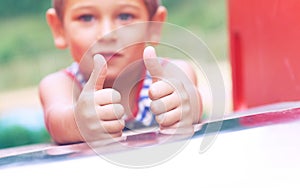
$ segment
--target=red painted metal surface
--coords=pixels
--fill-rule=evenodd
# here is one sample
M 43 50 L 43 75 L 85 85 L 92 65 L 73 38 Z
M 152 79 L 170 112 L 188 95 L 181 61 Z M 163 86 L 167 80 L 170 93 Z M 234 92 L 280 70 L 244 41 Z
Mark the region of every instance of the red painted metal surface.
M 233 96 L 234 110 L 240 110 L 262 105 L 280 102 L 300 100 L 300 5 L 300 0 L 228 0 L 229 20 L 230 58 L 232 67 L 233 89 Z

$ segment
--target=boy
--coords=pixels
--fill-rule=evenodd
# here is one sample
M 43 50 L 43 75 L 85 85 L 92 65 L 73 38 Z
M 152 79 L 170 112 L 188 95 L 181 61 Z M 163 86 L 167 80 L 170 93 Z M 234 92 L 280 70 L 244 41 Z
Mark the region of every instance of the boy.
M 60 144 L 98 140 L 121 136 L 126 122 L 138 122 L 144 125 L 151 125 L 156 121 L 160 127 L 161 131 L 170 132 L 193 132 L 193 123 L 199 123 L 202 112 L 202 103 L 196 85 L 196 76 L 194 71 L 187 63 L 180 61 L 165 62 L 161 63 L 157 60 L 155 50 L 151 47 L 146 47 L 148 41 L 155 43 L 159 40 L 161 24 L 166 19 L 167 11 L 157 0 L 53 0 L 54 8 L 50 8 L 46 14 L 47 20 L 52 32 L 56 47 L 61 49 L 69 48 L 75 63 L 65 70 L 49 75 L 40 82 L 40 96 L 44 111 L 46 126 L 54 141 Z M 168 71 L 176 72 L 176 76 L 167 73 Z M 145 72 L 149 72 L 152 78 Z

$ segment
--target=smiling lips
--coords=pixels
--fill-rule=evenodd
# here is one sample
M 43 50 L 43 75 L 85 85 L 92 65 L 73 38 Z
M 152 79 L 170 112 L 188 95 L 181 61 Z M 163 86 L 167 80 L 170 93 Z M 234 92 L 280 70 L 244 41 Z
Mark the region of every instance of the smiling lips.
M 123 56 L 119 53 L 109 52 L 101 52 L 97 54 L 100 54 L 104 57 L 106 61 L 108 61 L 116 57 L 120 57 Z

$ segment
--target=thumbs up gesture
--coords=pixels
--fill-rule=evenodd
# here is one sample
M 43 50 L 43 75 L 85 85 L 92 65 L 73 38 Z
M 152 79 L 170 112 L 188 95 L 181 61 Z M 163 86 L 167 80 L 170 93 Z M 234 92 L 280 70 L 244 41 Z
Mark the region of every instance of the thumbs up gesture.
M 168 62 L 168 67 L 162 65 L 159 61 L 156 55 L 155 49 L 152 47 L 147 47 L 144 51 L 144 59 L 145 65 L 147 69 L 152 77 L 153 82 L 149 90 L 149 96 L 152 101 L 151 104 L 151 110 L 156 117 L 156 122 L 160 125 L 160 129 L 162 133 L 171 134 L 194 134 L 194 129 L 193 124 L 194 120 L 199 121 L 200 113 L 202 108 L 197 101 L 198 93 L 195 94 L 196 90 L 188 90 L 185 88 L 195 88 L 193 84 L 187 77 L 183 71 L 179 69 L 176 65 L 172 65 L 172 62 Z M 170 73 L 170 71 L 175 72 L 175 75 Z M 192 87 L 188 86 L 192 84 Z M 192 101 L 193 98 L 196 101 Z
M 108 139 L 114 137 L 120 137 L 125 124 L 124 120 L 122 118 L 124 114 L 124 109 L 121 103 L 121 96 L 119 92 L 113 89 L 105 89 L 103 88 L 106 77 L 107 71 L 107 66 L 106 61 L 103 56 L 97 54 L 94 57 L 94 67 L 89 79 L 83 89 L 81 93 L 75 106 L 75 119 L 78 126 L 83 136 L 86 141 L 95 141 L 104 139 Z

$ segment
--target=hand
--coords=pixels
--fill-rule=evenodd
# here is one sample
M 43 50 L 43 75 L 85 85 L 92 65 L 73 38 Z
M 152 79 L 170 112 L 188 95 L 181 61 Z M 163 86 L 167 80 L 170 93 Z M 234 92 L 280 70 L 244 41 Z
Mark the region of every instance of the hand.
M 117 137 L 120 137 L 125 124 L 124 120 L 122 118 L 124 114 L 124 109 L 121 103 L 121 96 L 119 92 L 113 89 L 102 89 L 106 78 L 107 70 L 107 65 L 105 59 L 100 55 L 94 55 L 94 67 L 89 79 L 83 89 L 81 93 L 75 106 L 75 116 L 77 124 L 86 142 L 87 141 L 95 141 Z
M 150 73 L 153 79 L 153 83 L 150 87 L 149 92 L 149 96 L 152 101 L 151 106 L 151 110 L 156 116 L 156 122 L 160 125 L 160 129 L 162 133 L 190 134 L 194 134 L 193 121 L 193 117 L 191 101 L 188 93 L 184 86 L 184 83 L 182 82 L 181 75 L 177 75 L 176 78 L 167 73 L 162 66 L 157 57 L 155 51 L 153 47 L 147 47 L 144 51 L 144 59 L 145 65 L 147 69 Z M 184 74 L 182 71 L 180 73 Z

